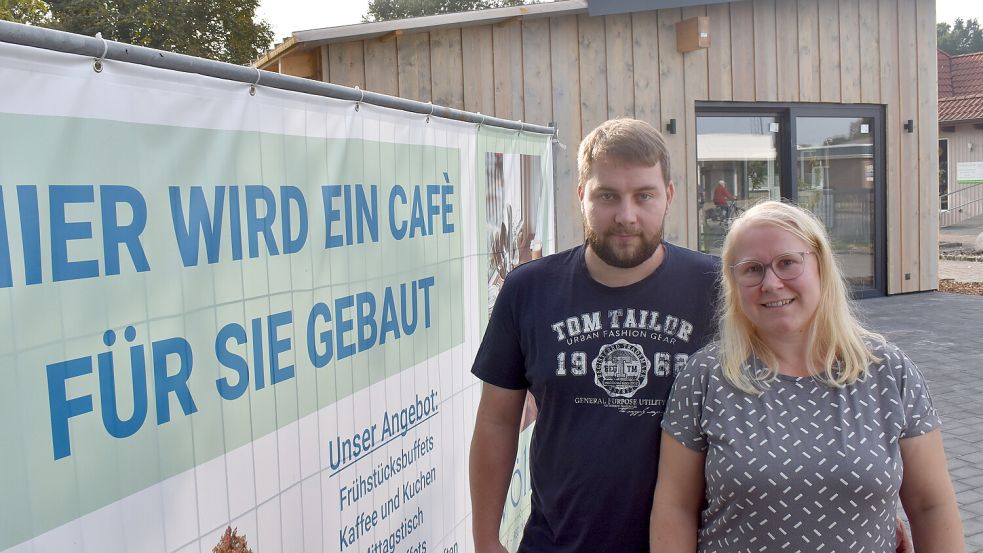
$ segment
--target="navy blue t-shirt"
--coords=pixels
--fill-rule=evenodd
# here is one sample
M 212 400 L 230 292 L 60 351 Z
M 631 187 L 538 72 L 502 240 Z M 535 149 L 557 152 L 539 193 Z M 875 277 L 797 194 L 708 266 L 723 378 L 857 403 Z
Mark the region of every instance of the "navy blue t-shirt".
M 717 293 L 719 264 L 716 258 L 666 243 L 663 264 L 642 281 L 625 287 L 607 287 L 589 277 L 582 246 L 524 264 L 508 274 L 498 297 L 471 372 L 483 381 L 507 389 L 530 389 L 540 409 L 531 443 L 532 509 L 519 552 L 647 552 L 649 518 L 657 473 L 661 421 L 675 374 L 684 367 L 688 358 L 710 340 L 715 329 L 713 307 Z

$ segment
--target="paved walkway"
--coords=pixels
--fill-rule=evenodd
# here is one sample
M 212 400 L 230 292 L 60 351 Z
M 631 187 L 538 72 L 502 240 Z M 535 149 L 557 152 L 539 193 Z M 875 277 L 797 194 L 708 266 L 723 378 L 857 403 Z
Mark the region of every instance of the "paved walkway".
M 939 240 L 940 244 L 945 245 L 954 244 L 969 248 L 973 247 L 978 237 L 983 230 L 983 215 L 979 215 L 945 227 L 941 227 L 939 233 Z
M 939 279 L 953 279 L 958 282 L 983 282 L 983 262 L 961 261 L 944 260 L 939 259 Z
M 945 251 L 954 247 L 969 250 L 974 249 L 977 238 L 983 231 L 983 216 L 977 216 L 940 229 L 939 236 L 940 250 Z M 983 263 L 968 261 L 939 260 L 939 279 L 953 279 L 958 282 L 983 282 Z
M 943 435 L 950 471 L 962 515 L 968 552 L 983 552 L 983 346 L 983 297 L 933 292 L 928 292 L 862 300 L 859 304 L 871 327 L 899 345 L 920 368 L 928 380 L 936 406 L 943 418 Z

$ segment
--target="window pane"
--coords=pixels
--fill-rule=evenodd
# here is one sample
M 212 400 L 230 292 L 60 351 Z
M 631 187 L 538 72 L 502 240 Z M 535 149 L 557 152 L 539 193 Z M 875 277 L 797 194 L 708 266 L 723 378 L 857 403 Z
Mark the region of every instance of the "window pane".
M 723 238 L 732 219 L 750 205 L 762 199 L 780 199 L 779 164 L 777 153 L 778 119 L 773 116 L 731 116 L 697 115 L 697 153 L 699 209 L 699 246 L 701 251 L 719 254 Z
M 796 120 L 797 184 L 799 205 L 815 213 L 825 224 L 834 248 L 849 283 L 854 290 L 874 288 L 874 212 L 874 169 L 873 119 L 867 118 L 799 117 Z

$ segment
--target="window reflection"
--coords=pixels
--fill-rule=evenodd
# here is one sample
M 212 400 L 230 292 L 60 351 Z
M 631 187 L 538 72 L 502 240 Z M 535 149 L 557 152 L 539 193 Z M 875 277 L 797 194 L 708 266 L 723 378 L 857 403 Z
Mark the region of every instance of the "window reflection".
M 779 166 L 776 145 L 776 139 L 779 127 L 775 116 L 697 116 L 697 157 L 699 196 L 699 246 L 702 251 L 719 255 L 724 235 L 732 219 L 752 204 L 767 198 L 780 199 Z
M 874 288 L 874 167 L 873 120 L 864 118 L 797 117 L 796 122 L 797 183 L 798 203 L 813 212 L 824 222 L 848 281 L 854 289 Z

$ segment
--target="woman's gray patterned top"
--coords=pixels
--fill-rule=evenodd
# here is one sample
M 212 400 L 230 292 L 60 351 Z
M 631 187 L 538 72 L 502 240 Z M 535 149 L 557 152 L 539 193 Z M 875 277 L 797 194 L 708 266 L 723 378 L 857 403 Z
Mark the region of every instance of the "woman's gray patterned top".
M 717 344 L 711 344 L 693 356 L 675 381 L 662 429 L 688 448 L 705 453 L 706 506 L 700 518 L 699 553 L 772 552 L 893 552 L 895 548 L 895 520 L 902 470 L 899 440 L 927 433 L 941 425 L 924 380 L 916 366 L 893 343 L 874 344 L 874 354 L 883 361 L 869 366 L 867 376 L 850 386 L 836 390 L 808 377 L 777 376 L 759 397 L 734 389 L 724 378 L 716 358 Z

